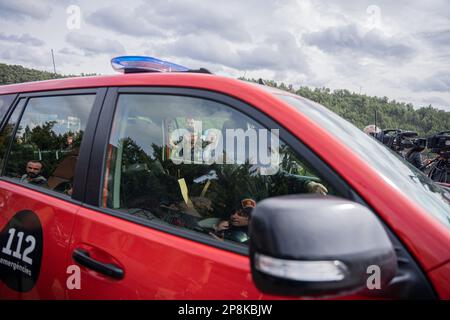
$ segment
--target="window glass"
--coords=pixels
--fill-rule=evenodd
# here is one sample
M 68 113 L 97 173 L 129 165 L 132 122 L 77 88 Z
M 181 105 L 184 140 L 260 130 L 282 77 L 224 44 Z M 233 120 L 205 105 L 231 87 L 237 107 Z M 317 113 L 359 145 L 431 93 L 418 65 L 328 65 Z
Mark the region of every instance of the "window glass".
M 6 153 L 12 136 L 14 132 L 14 130 L 22 112 L 25 103 L 25 99 L 21 99 L 18 104 L 2 131 L 0 135 L 0 171 L 3 167 Z
M 234 241 L 245 245 L 248 240 L 248 224 L 253 208 L 264 198 L 287 194 L 313 192 L 338 195 L 336 191 L 289 147 L 279 139 L 277 130 L 268 130 L 245 115 L 225 105 L 212 101 L 189 97 L 164 95 L 122 94 L 119 98 L 107 153 L 103 197 L 103 206 L 121 211 L 131 215 L 203 233 L 220 241 Z
M 436 184 L 419 170 L 401 158 L 398 154 L 369 136 L 350 123 L 323 106 L 298 96 L 287 95 L 281 91 L 277 96 L 294 107 L 300 112 L 306 115 L 339 139 L 379 172 L 388 183 L 395 187 L 424 209 L 428 213 L 432 215 L 448 227 L 450 227 L 450 192 Z
M 27 104 L 11 146 L 6 165 L 5 175 L 24 183 L 29 183 L 54 190 L 68 195 L 72 194 L 73 180 L 81 142 L 90 111 L 94 101 L 95 95 L 76 95 L 45 97 L 30 98 Z
M 1 95 L 0 98 L 0 122 L 1 122 L 7 111 L 13 100 L 15 95 Z

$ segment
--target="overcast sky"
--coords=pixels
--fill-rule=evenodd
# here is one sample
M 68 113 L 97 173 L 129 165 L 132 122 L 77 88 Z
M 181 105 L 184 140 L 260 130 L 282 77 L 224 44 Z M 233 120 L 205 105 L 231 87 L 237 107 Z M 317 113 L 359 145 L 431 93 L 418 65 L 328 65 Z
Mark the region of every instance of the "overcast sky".
M 0 62 L 21 65 L 49 71 L 53 70 L 50 50 L 54 49 L 57 73 L 94 73 L 111 74 L 110 58 L 119 55 L 149 55 L 194 68 L 205 67 L 217 74 L 234 77 L 242 76 L 271 79 L 299 86 L 342 88 L 371 95 L 385 96 L 398 101 L 411 102 L 417 107 L 431 105 L 450 111 L 450 2 L 446 0 L 410 0 L 388 1 L 342 0 L 336 1 L 314 0 L 288 1 L 276 0 L 249 0 L 208 1 L 204 0 L 99 1 L 75 0 L 71 1 L 51 0 L 42 1 L 0 0 Z

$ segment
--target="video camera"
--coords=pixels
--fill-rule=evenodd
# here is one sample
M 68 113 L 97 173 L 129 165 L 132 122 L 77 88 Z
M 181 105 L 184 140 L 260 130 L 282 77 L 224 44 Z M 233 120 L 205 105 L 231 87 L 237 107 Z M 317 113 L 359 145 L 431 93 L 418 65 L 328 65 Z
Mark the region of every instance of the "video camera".
M 428 176 L 434 181 L 442 183 L 450 183 L 450 131 L 443 131 L 427 139 L 427 147 L 434 153 L 439 155 L 428 164 L 429 168 Z
M 443 131 L 427 139 L 427 145 L 428 149 L 430 149 L 432 153 L 440 154 L 447 151 L 450 151 L 450 131 Z
M 420 138 L 410 139 L 418 136 L 417 132 L 412 131 L 408 131 L 397 129 L 386 129 L 373 135 L 374 137 L 393 150 L 399 152 L 405 149 L 415 147 L 421 148 L 425 148 L 426 144 L 426 139 Z
M 395 137 L 401 130 L 395 129 L 385 129 L 380 132 L 374 133 L 373 136 L 378 140 L 383 143 L 383 144 L 388 145 L 392 142 Z
M 425 149 L 427 146 L 427 139 L 425 138 L 416 138 L 412 140 L 414 147 L 420 148 L 421 149 Z

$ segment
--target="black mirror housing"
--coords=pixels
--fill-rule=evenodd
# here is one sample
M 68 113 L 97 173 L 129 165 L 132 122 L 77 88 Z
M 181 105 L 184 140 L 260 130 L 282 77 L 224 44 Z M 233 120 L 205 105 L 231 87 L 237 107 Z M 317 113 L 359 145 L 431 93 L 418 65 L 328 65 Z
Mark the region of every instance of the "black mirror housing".
M 250 253 L 253 278 L 257 287 L 265 293 L 280 295 L 309 296 L 330 296 L 354 293 L 367 289 L 367 283 L 372 271 L 379 272 L 378 282 L 380 287 L 386 286 L 396 273 L 397 267 L 397 258 L 392 244 L 383 226 L 376 216 L 366 207 L 351 201 L 331 196 L 323 196 L 316 194 L 294 195 L 271 198 L 261 201 L 253 212 L 250 227 Z

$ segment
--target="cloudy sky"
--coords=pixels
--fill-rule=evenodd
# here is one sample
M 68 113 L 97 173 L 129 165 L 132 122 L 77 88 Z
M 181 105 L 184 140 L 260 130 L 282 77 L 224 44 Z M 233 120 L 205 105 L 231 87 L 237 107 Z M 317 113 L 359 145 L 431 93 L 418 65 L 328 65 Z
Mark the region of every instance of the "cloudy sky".
M 134 0 L 118 1 L 58 0 L 35 1 L 17 0 L 0 0 L 0 62 L 53 71 L 50 49 L 54 49 L 57 73 L 92 73 L 111 74 L 110 58 L 119 55 L 149 55 L 194 68 L 205 67 L 217 74 L 234 77 L 242 76 L 271 79 L 299 86 L 342 88 L 371 95 L 385 96 L 398 101 L 411 102 L 417 107 L 430 105 L 450 111 L 450 4 L 448 0 L 407 0 L 391 1 L 341 0 L 337 1 L 313 0 L 237 0 L 221 1 L 191 0 Z

